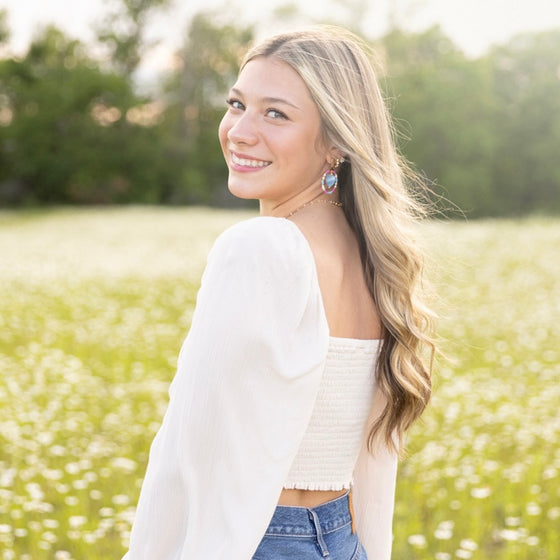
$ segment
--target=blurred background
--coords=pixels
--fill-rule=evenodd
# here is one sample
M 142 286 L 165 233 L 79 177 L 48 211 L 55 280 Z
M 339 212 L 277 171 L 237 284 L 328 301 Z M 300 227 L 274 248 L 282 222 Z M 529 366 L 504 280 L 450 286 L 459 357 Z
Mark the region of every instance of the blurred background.
M 150 203 L 238 206 L 225 187 L 226 170 L 215 134 L 225 107 L 224 98 L 236 75 L 240 58 L 251 42 L 267 34 L 312 23 L 336 23 L 352 29 L 372 43 L 380 64 L 380 78 L 396 122 L 401 150 L 430 183 L 435 199 L 443 198 L 449 213 L 471 217 L 558 214 L 560 205 L 560 5 L 549 0 L 488 1 L 428 0 L 358 0 L 249 2 L 209 0 L 91 0 L 87 2 L 24 0 L 2 0 L 0 7 L 0 206 L 7 207 L 70 204 Z
M 442 355 L 436 363 L 434 396 L 426 413 L 410 434 L 409 457 L 401 463 L 395 508 L 393 558 L 411 560 L 558 560 L 560 556 L 560 350 L 560 2 L 549 0 L 299 0 L 228 0 L 0 0 L 0 419 L 0 560 L 118 560 L 126 550 L 151 442 L 165 411 L 178 350 L 189 328 L 205 259 L 218 233 L 257 211 L 230 196 L 216 131 L 242 55 L 252 42 L 267 34 L 317 22 L 340 24 L 365 37 L 376 54 L 380 80 L 397 125 L 400 148 L 428 181 L 435 204 L 454 220 L 427 220 L 417 229 L 429 253 L 427 272 L 435 290 Z

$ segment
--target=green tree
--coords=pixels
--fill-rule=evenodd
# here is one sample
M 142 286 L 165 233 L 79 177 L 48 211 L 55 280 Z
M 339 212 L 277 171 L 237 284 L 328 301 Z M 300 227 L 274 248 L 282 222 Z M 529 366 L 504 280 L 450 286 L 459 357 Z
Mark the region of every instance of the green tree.
M 494 204 L 492 163 L 497 139 L 491 124 L 495 110 L 491 67 L 483 60 L 471 61 L 435 26 L 420 34 L 407 33 L 396 29 L 382 39 L 381 48 L 385 51 L 386 85 L 390 105 L 397 122 L 403 152 L 429 179 L 435 181 L 434 191 L 447 199 L 468 215 L 475 216 L 490 212 Z
M 0 48 L 9 40 L 10 36 L 10 31 L 7 20 L 8 14 L 7 10 L 1 8 L 0 13 Z
M 126 79 L 113 73 L 100 71 L 97 63 L 88 56 L 86 48 L 80 41 L 70 39 L 54 27 L 48 27 L 34 39 L 25 57 L 21 60 L 9 59 L 0 62 L 1 110 L 5 116 L 0 127 L 0 159 L 2 166 L 0 173 L 0 194 L 5 201 L 42 203 L 63 202 L 101 202 L 141 200 L 154 201 L 159 197 L 154 190 L 160 166 L 153 129 L 130 122 L 127 118 L 128 108 L 140 103 Z
M 97 34 L 99 41 L 108 47 L 112 66 L 120 73 L 131 77 L 140 62 L 143 55 L 153 44 L 148 43 L 145 36 L 146 28 L 150 18 L 157 10 L 169 6 L 171 0 L 111 0 L 112 8 L 98 27 Z
M 241 58 L 253 36 L 252 28 L 238 28 L 230 24 L 215 23 L 217 18 L 210 14 L 202 13 L 195 16 L 191 21 L 184 46 L 178 54 L 179 68 L 169 79 L 166 89 L 167 108 L 164 122 L 167 138 L 166 157 L 173 167 L 180 166 L 180 175 L 174 185 L 170 185 L 165 195 L 165 200 L 177 202 L 233 204 L 233 200 L 227 196 L 225 187 L 226 171 L 217 136 L 218 125 L 225 110 L 225 100 L 227 92 L 236 79 Z
M 538 211 L 560 211 L 560 161 L 558 157 L 560 150 L 560 31 L 519 35 L 503 47 L 493 49 L 488 57 L 493 69 L 496 93 L 500 101 L 499 116 L 500 143 L 495 161 L 494 178 L 496 193 L 500 201 L 499 214 L 517 215 Z

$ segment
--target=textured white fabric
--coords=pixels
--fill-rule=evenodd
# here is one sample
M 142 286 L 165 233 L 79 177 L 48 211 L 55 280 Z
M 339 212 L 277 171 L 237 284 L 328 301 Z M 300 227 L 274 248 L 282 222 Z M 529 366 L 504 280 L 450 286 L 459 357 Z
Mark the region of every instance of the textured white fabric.
M 353 472 L 360 451 L 366 425 L 371 409 L 375 386 L 375 365 L 380 341 L 337 338 L 331 337 L 324 370 L 311 418 L 285 483 L 284 488 L 316 490 L 338 490 L 351 487 Z
M 322 377 L 329 344 L 329 334 L 311 248 L 295 224 L 282 218 L 258 217 L 233 226 L 218 238 L 209 256 L 188 336 L 181 350 L 176 375 L 171 385 L 169 406 L 151 449 L 126 560 L 250 560 L 268 525 L 310 419 Z M 370 555 L 370 560 L 389 559 L 394 487 L 383 483 L 394 478 L 395 463 L 368 457 L 358 459 L 354 501 L 361 492 L 360 510 L 374 518 L 356 520 L 375 541 L 373 550 L 384 550 L 383 555 Z
M 392 538 L 392 525 L 397 469 L 397 455 L 379 444 L 372 455 L 367 448 L 367 431 L 366 429 L 354 471 L 352 496 L 356 521 L 357 532 L 370 560 L 387 560 L 391 558 Z M 378 390 L 375 395 L 369 423 L 379 416 L 385 404 L 384 398 Z

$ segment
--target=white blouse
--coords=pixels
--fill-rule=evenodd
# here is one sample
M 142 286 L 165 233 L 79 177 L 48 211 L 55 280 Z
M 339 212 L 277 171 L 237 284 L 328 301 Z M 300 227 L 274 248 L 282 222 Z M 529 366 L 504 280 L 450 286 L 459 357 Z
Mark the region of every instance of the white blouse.
M 311 417 L 323 372 L 329 344 L 329 332 L 321 297 L 313 255 L 305 237 L 294 223 L 283 218 L 259 217 L 239 223 L 222 234 L 213 246 L 201 284 L 190 330 L 180 352 L 177 371 L 170 388 L 170 402 L 162 424 L 152 444 L 146 475 L 143 483 L 126 560 L 250 560 L 266 530 Z M 367 452 L 365 438 L 353 474 L 353 501 L 358 533 L 370 560 L 389 560 L 397 459 L 383 447 L 373 456 Z M 380 413 L 384 401 L 377 390 L 370 418 Z
M 362 340 L 358 339 L 330 337 L 325 364 L 310 420 L 308 424 L 285 482 L 283 488 L 309 490 L 339 490 L 351 488 L 353 473 L 371 408 L 375 389 L 375 368 L 380 344 L 380 340 Z

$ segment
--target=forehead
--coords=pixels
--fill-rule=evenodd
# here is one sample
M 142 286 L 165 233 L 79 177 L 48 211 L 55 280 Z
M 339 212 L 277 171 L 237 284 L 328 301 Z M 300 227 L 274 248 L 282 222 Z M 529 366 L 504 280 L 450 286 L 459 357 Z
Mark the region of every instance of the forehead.
M 313 100 L 306 85 L 298 73 L 287 64 L 275 57 L 257 57 L 248 62 L 241 71 L 234 87 L 239 90 L 245 95 L 250 95 L 261 98 L 281 98 L 298 105 L 305 104 L 314 104 Z

